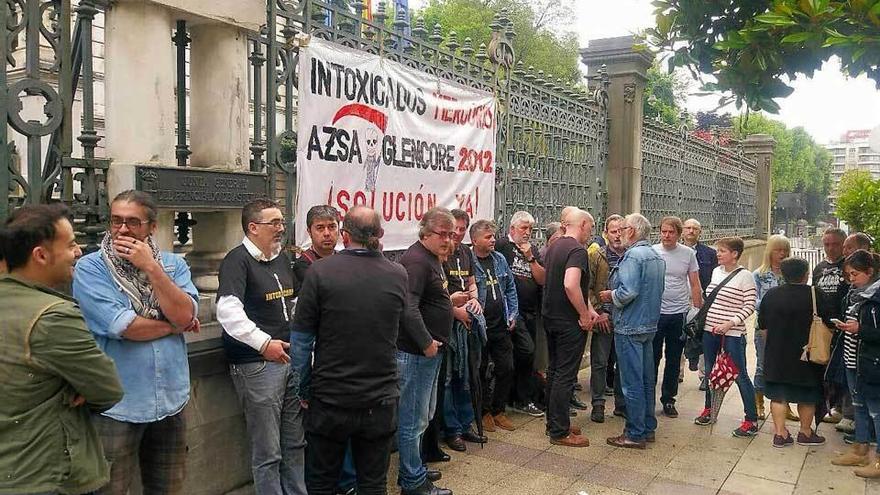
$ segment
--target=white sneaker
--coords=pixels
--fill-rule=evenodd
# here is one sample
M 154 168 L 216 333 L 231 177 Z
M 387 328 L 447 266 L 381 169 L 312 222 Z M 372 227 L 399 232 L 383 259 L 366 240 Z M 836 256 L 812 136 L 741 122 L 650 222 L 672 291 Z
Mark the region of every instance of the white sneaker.
M 843 418 L 835 427 L 835 429 L 840 432 L 847 433 L 854 433 L 855 429 L 854 420 Z

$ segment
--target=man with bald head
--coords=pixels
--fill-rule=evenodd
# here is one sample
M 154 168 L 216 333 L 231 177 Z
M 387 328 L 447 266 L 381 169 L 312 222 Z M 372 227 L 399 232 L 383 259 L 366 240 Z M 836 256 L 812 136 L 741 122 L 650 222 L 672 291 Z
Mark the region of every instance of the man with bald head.
M 347 212 L 341 229 L 344 249 L 336 255 L 317 260 L 306 273 L 298 299 L 291 338 L 291 365 L 300 373 L 300 397 L 306 410 L 304 425 L 308 444 L 306 464 L 306 483 L 310 494 L 334 494 L 347 446 L 350 442 L 356 468 L 358 493 L 386 494 L 386 481 L 392 441 L 397 428 L 397 405 L 399 394 L 396 359 L 398 331 L 405 312 L 407 297 L 407 274 L 403 267 L 388 260 L 382 255 L 380 240 L 384 234 L 377 211 L 358 205 Z M 314 345 L 314 361 L 310 360 Z
M 570 425 L 569 402 L 573 393 L 580 361 L 584 351 L 588 333 L 598 315 L 587 298 L 590 282 L 590 274 L 585 243 L 592 232 L 594 221 L 590 213 L 575 207 L 567 207 L 560 218 L 565 233 L 547 249 L 545 262 L 546 276 L 542 305 L 542 311 L 548 347 L 546 428 L 552 444 L 573 447 L 584 447 L 589 445 L 589 440 L 575 427 Z
M 702 230 L 701 223 L 692 217 L 683 223 L 682 242 L 685 246 L 692 248 L 695 252 L 697 263 L 699 270 L 699 278 L 703 293 L 711 281 L 712 272 L 718 265 L 716 250 L 699 241 Z
M 858 250 L 872 251 L 872 242 L 870 237 L 866 234 L 862 232 L 857 232 L 852 234 L 851 234 L 844 240 L 843 247 L 843 253 L 844 257 L 847 257 Z

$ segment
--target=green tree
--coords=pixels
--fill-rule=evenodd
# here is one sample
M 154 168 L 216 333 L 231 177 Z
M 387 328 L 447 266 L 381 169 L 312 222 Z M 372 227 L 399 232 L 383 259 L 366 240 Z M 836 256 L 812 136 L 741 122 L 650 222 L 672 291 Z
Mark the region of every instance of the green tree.
M 807 220 L 813 220 L 825 213 L 827 200 L 831 187 L 831 155 L 820 145 L 801 127 L 789 129 L 781 122 L 769 118 L 760 113 L 752 115 L 747 119 L 743 117 L 734 120 L 736 136 L 741 139 L 753 134 L 769 134 L 775 139 L 776 145 L 771 173 L 774 198 L 777 192 L 795 192 L 804 194 L 807 207 Z
M 705 89 L 732 93 L 738 108 L 744 105 L 749 109 L 777 113 L 780 107 L 774 99 L 787 96 L 794 90 L 783 78 L 790 80 L 800 75 L 811 77 L 832 55 L 840 58 L 843 72 L 854 77 L 865 73 L 880 85 L 880 0 L 756 0 L 742 1 L 654 0 L 656 27 L 646 31 L 647 42 L 657 49 L 673 51 L 668 61 L 670 69 L 680 66 L 688 67 L 696 79 L 702 74 L 713 76 L 714 80 L 704 84 Z
M 880 181 L 873 180 L 870 172 L 862 170 L 854 170 L 844 173 L 838 186 L 838 193 L 836 213 L 838 218 L 848 223 L 852 229 L 867 233 L 876 239 L 880 239 Z
M 685 104 L 689 83 L 677 72 L 670 73 L 662 69 L 661 65 L 656 64 L 648 69 L 646 86 L 644 93 L 644 114 L 646 118 L 656 119 L 658 115 L 661 121 L 674 126 L 679 125 L 680 116 Z
M 579 44 L 576 34 L 565 29 L 570 25 L 573 15 L 571 7 L 573 0 L 431 0 L 431 2 L 416 15 L 423 17 L 429 29 L 439 23 L 445 39 L 452 30 L 456 32 L 460 44 L 467 37 L 472 39 L 475 49 L 482 43 L 488 43 L 491 37 L 491 24 L 496 14 L 504 10 L 513 23 L 515 33 L 514 46 L 518 61 L 522 61 L 525 67 L 533 66 L 536 71 L 543 71 L 548 78 L 559 79 L 570 84 L 580 83 L 583 77 L 579 68 Z

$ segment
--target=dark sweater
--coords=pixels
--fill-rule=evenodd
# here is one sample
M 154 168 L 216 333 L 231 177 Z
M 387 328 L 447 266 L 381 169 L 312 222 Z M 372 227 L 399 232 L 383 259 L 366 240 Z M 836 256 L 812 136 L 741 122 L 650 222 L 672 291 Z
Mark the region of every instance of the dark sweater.
M 408 275 L 408 306 L 404 329 L 398 339 L 398 350 L 413 354 L 422 354 L 424 349 L 431 344 L 431 339 L 447 344 L 451 330 L 453 318 L 452 305 L 447 289 L 447 282 L 445 274 L 438 257 L 429 251 L 421 242 L 417 241 L 401 257 L 400 264 L 404 266 Z
M 764 359 L 764 376 L 766 381 L 792 385 L 816 387 L 820 385 L 822 380 L 823 366 L 800 360 L 804 346 L 808 343 L 812 317 L 812 302 L 811 293 L 812 287 L 804 284 L 787 284 L 770 289 L 762 299 L 758 314 L 758 328 L 767 329 Z
M 363 250 L 344 250 L 333 256 L 314 262 L 308 270 L 299 295 L 293 327 L 294 331 L 313 334 L 315 338 L 311 385 L 311 396 L 325 403 L 348 408 L 363 408 L 373 406 L 399 397 L 396 356 L 398 331 L 406 307 L 407 275 L 402 267 L 389 261 L 380 253 Z

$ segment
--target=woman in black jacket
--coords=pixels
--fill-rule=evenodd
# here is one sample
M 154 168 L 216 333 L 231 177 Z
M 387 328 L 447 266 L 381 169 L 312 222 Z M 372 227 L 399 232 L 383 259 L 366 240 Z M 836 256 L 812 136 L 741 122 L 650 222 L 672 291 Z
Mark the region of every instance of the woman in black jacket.
M 856 441 L 851 451 L 831 462 L 840 465 L 864 465 L 854 471 L 857 476 L 868 478 L 880 478 L 880 461 L 876 460 L 870 462 L 868 458 L 868 446 L 871 422 L 876 432 L 880 430 L 880 290 L 880 256 L 860 249 L 846 258 L 844 267 L 853 289 L 849 296 L 849 302 L 845 322 L 836 322 L 836 326 L 841 330 L 859 338 L 850 340 L 855 343 L 849 353 L 845 348 L 844 359 L 855 359 L 855 372 L 847 370 L 852 392 L 856 423 Z
M 773 446 L 780 448 L 793 444 L 794 440 L 785 426 L 789 403 L 797 403 L 800 427 L 797 437 L 798 444 L 809 446 L 823 445 L 826 441 L 812 429 L 816 406 L 823 399 L 822 378 L 822 366 L 801 359 L 803 348 L 808 343 L 813 312 L 813 288 L 808 285 L 809 265 L 806 260 L 799 258 L 787 258 L 781 262 L 781 273 L 787 283 L 771 289 L 763 296 L 758 314 L 758 328 L 767 329 L 764 354 L 764 393 L 771 401 L 771 410 L 774 426 Z

